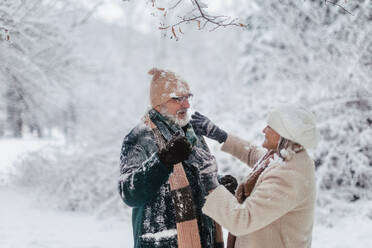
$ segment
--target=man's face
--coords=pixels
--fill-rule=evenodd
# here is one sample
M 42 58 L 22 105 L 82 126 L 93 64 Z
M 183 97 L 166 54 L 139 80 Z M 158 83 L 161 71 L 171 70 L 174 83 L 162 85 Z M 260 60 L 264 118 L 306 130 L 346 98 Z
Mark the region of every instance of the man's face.
M 186 125 L 189 121 L 189 117 L 187 112 L 190 107 L 189 99 L 193 95 L 189 94 L 185 94 L 187 95 L 184 95 L 172 98 L 157 108 L 155 109 L 163 115 L 166 116 L 172 120 L 177 124 L 182 127 Z
M 269 150 L 273 150 L 277 148 L 280 138 L 280 136 L 275 130 L 268 126 L 266 126 L 263 130 L 262 132 L 265 134 L 265 139 L 262 146 Z

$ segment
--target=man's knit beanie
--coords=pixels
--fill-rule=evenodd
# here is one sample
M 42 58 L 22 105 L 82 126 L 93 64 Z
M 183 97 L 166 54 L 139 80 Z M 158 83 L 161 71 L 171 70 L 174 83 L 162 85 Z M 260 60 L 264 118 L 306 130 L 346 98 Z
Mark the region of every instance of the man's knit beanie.
M 163 70 L 156 68 L 152 68 L 148 73 L 153 76 L 152 79 L 150 89 L 150 103 L 153 108 L 161 104 L 166 102 L 174 97 L 185 96 L 191 93 L 188 83 L 173 72 L 167 70 Z

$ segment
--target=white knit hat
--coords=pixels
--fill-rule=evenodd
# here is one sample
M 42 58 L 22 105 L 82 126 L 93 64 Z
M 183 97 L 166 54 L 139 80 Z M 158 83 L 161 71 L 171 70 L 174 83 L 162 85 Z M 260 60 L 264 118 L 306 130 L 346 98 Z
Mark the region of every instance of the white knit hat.
M 319 139 L 319 133 L 316 126 L 315 121 L 315 117 L 310 111 L 305 108 L 301 106 L 283 105 L 269 113 L 267 124 L 283 137 L 290 140 L 300 144 L 307 149 L 316 147 Z

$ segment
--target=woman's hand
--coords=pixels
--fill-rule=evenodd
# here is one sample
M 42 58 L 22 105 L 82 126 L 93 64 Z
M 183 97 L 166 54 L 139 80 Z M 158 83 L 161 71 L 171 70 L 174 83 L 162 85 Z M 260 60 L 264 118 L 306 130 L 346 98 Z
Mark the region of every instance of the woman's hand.
M 228 135 L 225 131 L 221 129 L 205 116 L 199 113 L 200 112 L 195 112 L 191 117 L 191 121 L 190 121 L 196 133 L 196 134 L 205 136 L 209 138 L 213 139 L 219 142 L 220 143 L 222 143 L 226 141 Z
M 219 184 L 224 186 L 230 193 L 234 195 L 235 193 L 235 191 L 238 185 L 236 178 L 230 175 L 224 175 L 226 176 L 219 177 L 218 180 Z

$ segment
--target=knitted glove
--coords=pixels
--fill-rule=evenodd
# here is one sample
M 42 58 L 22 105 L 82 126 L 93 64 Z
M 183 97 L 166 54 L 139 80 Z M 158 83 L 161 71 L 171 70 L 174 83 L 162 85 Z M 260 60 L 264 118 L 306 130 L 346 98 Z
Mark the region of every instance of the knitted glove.
M 180 133 L 176 133 L 172 138 L 172 139 L 168 141 L 165 147 L 158 152 L 159 160 L 166 166 L 170 169 L 172 169 L 174 164 L 180 163 L 188 158 L 192 151 L 191 144 L 187 141 L 186 137 L 182 136 Z
M 217 167 L 217 163 L 214 156 L 208 151 L 198 147 L 195 147 L 194 152 L 194 159 L 196 160 L 199 171 L 201 182 L 204 186 L 207 192 L 215 188 L 219 185 L 217 177 L 218 168 Z
M 196 133 L 197 134 L 202 135 L 215 140 L 219 142 L 220 143 L 222 143 L 226 141 L 228 135 L 225 131 L 221 129 L 205 116 L 199 113 L 200 112 L 195 112 L 191 117 L 191 121 L 190 121 Z
M 219 184 L 223 185 L 226 189 L 234 195 L 236 189 L 238 185 L 237 179 L 230 175 L 224 175 L 226 176 L 219 177 L 218 180 Z

